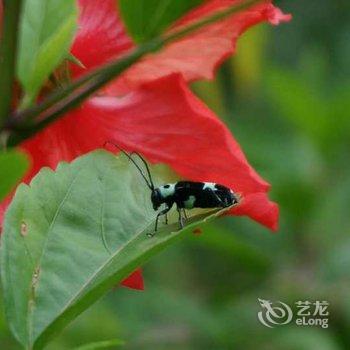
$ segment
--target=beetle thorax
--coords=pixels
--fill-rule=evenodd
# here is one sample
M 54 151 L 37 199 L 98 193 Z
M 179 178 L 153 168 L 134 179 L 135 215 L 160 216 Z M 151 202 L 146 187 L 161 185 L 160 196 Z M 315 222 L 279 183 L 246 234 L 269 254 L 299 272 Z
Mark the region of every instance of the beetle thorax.
M 173 196 L 175 193 L 175 186 L 176 184 L 172 183 L 174 184 L 166 184 L 158 188 L 160 194 L 163 199 L 167 199 L 169 197 Z

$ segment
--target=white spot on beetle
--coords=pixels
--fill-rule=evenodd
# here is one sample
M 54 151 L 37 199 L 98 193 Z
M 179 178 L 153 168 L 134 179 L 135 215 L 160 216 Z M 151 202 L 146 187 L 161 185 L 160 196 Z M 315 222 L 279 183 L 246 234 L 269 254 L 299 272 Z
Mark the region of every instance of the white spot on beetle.
M 195 196 L 191 195 L 185 202 L 184 200 L 184 207 L 187 209 L 192 209 L 194 207 L 194 203 L 196 199 Z
M 214 191 L 216 190 L 216 183 L 208 182 L 204 182 L 203 190 L 206 190 L 204 189 L 208 188 Z
M 167 184 L 162 186 L 161 187 L 160 185 L 159 190 L 163 199 L 164 198 L 174 195 L 175 191 L 175 184 Z

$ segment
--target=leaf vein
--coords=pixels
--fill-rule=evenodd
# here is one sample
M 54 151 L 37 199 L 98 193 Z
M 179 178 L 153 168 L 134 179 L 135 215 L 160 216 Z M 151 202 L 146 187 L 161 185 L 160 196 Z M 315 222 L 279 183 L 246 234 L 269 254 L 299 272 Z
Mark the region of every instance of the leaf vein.
M 52 231 L 56 221 L 63 207 L 73 188 L 73 186 L 80 172 L 79 170 L 73 178 L 68 188 L 67 189 L 65 194 L 57 208 L 57 209 L 54 215 L 51 223 L 48 229 L 44 244 L 42 250 L 37 266 L 41 267 L 40 266 L 48 244 L 50 235 Z M 39 275 L 32 297 L 28 301 L 28 310 L 27 317 L 28 335 L 31 344 L 32 342 L 33 331 L 32 324 L 32 320 L 34 313 L 34 306 L 30 307 L 30 303 L 34 302 L 35 296 L 35 290 L 38 286 L 40 281 L 40 277 Z M 35 265 L 34 267 L 33 275 L 35 272 Z

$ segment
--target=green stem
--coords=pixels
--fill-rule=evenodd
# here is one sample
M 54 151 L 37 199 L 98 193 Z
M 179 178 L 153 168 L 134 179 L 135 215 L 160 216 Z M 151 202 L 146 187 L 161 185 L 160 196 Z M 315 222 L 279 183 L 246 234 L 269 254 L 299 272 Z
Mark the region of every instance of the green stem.
M 146 54 L 154 52 L 165 44 L 179 39 L 205 26 L 226 18 L 233 14 L 243 10 L 262 0 L 249 0 L 241 4 L 229 8 L 197 22 L 170 32 L 163 36 L 145 44 L 141 45 L 125 56 L 82 77 L 63 89 L 56 92 L 43 101 L 42 103 L 29 109 L 20 112 L 12 118 L 11 122 L 7 126 L 10 130 L 17 131 L 17 135 L 12 135 L 9 141 L 10 145 L 14 146 L 56 120 L 63 114 L 74 107 L 124 71 Z M 24 124 L 27 121 L 34 121 L 40 114 L 40 121 L 33 125 Z
M 11 117 L 11 121 L 6 126 L 7 129 L 13 131 L 8 141 L 8 146 L 16 146 L 22 141 L 34 135 L 37 131 L 41 130 L 57 119 L 63 114 L 77 105 L 108 82 L 112 80 L 141 58 L 146 53 L 152 52 L 159 47 L 161 43 L 154 41 L 138 47 L 129 54 L 117 61 L 106 65 L 99 69 L 77 80 L 65 88 L 57 91 L 40 104 Z M 40 114 L 40 120 L 32 127 L 25 122 L 31 120 Z
M 4 9 L 2 34 L 0 38 L 1 42 L 0 43 L 0 128 L 5 124 L 6 120 L 10 114 L 11 110 L 12 96 L 13 92 L 16 60 L 17 44 L 17 40 L 19 29 L 19 20 L 22 0 L 4 0 Z
M 163 40 L 164 44 L 180 39 L 185 36 L 203 27 L 214 23 L 224 19 L 236 13 L 246 9 L 257 3 L 263 0 L 248 0 L 240 4 L 232 6 L 211 16 L 209 16 L 187 26 L 182 27 L 167 34 L 163 36 Z

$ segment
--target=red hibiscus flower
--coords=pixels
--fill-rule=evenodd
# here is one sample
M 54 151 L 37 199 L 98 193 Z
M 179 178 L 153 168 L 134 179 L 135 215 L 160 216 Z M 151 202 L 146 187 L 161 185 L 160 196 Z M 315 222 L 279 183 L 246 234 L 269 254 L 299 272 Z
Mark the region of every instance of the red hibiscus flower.
M 268 1 L 263 1 L 259 4 L 232 16 L 224 21 L 210 25 L 183 39 L 164 48 L 161 52 L 148 56 L 127 71 L 98 95 L 86 100 L 83 104 L 20 145 L 32 158 L 32 168 L 23 180 L 28 181 L 44 166 L 54 168 L 61 160 L 70 161 L 79 156 L 102 146 L 106 140 L 114 140 L 125 149 L 139 151 L 151 161 L 167 163 L 183 178 L 200 181 L 211 181 L 221 183 L 233 189 L 243 197 L 242 204 L 231 212 L 236 215 L 245 215 L 274 230 L 278 227 L 278 206 L 267 198 L 269 186 L 248 163 L 238 144 L 223 123 L 188 89 L 187 82 L 202 78 L 212 78 L 216 67 L 235 50 L 235 44 L 240 34 L 252 25 L 265 21 L 275 24 L 289 20 L 289 16 L 285 15 Z M 71 51 L 86 67 L 72 66 L 72 76 L 76 77 L 124 53 L 135 45 L 124 29 L 115 7 L 115 0 L 79 0 L 80 13 L 79 28 Z M 207 0 L 205 4 L 192 11 L 175 25 L 181 26 L 240 2 L 236 0 Z M 142 278 L 139 271 L 123 282 L 126 286 L 142 289 Z

